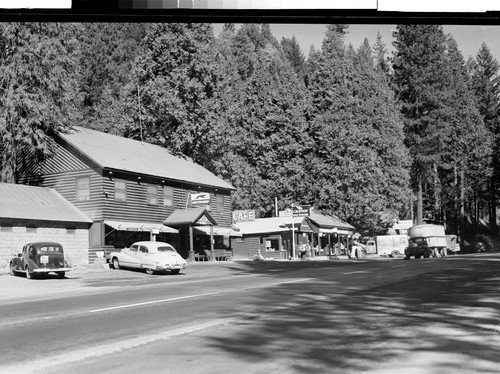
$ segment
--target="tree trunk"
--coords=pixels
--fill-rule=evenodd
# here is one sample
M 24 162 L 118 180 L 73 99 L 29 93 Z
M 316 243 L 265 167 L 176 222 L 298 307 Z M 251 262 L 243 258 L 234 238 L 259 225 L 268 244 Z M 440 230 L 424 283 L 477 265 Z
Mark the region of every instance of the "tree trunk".
M 422 185 L 422 181 L 420 177 L 418 181 L 417 201 L 417 225 L 419 225 L 423 224 L 423 198 Z
M 464 237 L 463 236 L 464 232 L 465 208 L 465 171 L 463 165 L 461 168 L 460 189 L 460 199 L 459 203 L 460 207 L 460 230 L 459 237 L 460 235 L 461 244 L 463 244 Z
M 497 236 L 498 232 L 497 223 L 497 207 L 496 200 L 497 202 L 496 191 L 496 185 L 495 176 L 492 176 L 490 182 L 490 218 L 489 216 L 490 224 L 490 230 L 492 234 L 492 235 Z

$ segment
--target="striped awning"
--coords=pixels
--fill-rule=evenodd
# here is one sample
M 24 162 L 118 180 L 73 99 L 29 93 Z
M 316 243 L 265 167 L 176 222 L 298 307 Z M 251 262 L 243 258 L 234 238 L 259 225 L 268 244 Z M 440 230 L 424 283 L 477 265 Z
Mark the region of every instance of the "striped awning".
M 150 232 L 154 230 L 158 230 L 159 232 L 170 233 L 178 233 L 178 230 L 164 225 L 160 223 L 142 222 L 115 221 L 104 221 L 105 224 L 119 231 L 139 231 Z
M 229 237 L 241 237 L 242 235 L 240 232 L 236 231 L 229 227 L 227 227 L 213 226 L 213 235 L 217 235 Z M 196 226 L 194 227 L 195 231 L 199 230 L 208 235 L 210 235 L 211 230 L 210 226 Z

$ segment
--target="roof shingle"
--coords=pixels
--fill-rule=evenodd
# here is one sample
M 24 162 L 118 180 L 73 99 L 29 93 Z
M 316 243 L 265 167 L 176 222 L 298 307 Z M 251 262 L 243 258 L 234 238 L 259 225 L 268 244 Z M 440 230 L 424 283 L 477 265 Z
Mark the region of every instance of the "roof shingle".
M 55 190 L 48 188 L 6 183 L 0 183 L 0 219 L 55 221 L 78 223 L 91 223 L 92 221 L 82 213 L 79 209 L 74 206 Z
M 162 147 L 132 139 L 105 133 L 81 127 L 75 126 L 73 131 L 67 134 L 59 133 L 60 137 L 102 167 L 131 172 L 184 182 L 231 190 L 236 190 L 231 184 L 226 182 L 208 170 L 186 158 L 186 159 L 172 155 L 168 150 Z

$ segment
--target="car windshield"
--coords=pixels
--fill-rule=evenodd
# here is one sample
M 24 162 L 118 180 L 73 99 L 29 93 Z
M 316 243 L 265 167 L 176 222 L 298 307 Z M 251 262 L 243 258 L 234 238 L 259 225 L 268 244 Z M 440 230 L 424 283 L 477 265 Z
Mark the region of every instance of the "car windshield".
M 169 252 L 176 253 L 175 249 L 173 247 L 169 246 L 160 246 L 156 249 L 158 249 L 158 252 Z
M 39 249 L 40 252 L 62 252 L 62 248 L 59 246 L 41 246 Z

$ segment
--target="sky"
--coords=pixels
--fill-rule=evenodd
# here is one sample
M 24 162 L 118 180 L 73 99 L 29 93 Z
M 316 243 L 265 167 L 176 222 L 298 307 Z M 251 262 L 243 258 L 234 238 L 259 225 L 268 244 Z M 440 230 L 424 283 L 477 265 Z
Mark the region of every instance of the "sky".
M 465 60 L 476 56 L 482 43 L 485 42 L 496 59 L 500 62 L 500 26 L 456 25 L 444 25 L 443 28 L 445 33 L 451 34 L 457 42 Z M 322 24 L 271 24 L 271 29 L 274 36 L 280 41 L 283 37 L 292 38 L 290 37 L 295 36 L 305 56 L 308 56 L 312 44 L 315 49 L 320 49 L 325 33 L 326 25 Z M 393 51 L 392 42 L 392 31 L 397 25 L 361 24 L 354 24 L 349 26 L 348 33 L 346 36 L 346 45 L 351 44 L 357 49 L 366 37 L 372 46 L 375 43 L 377 32 L 380 31 L 383 41 L 389 51 Z M 214 29 L 215 35 L 218 35 L 222 29 L 222 24 L 214 24 Z

